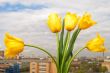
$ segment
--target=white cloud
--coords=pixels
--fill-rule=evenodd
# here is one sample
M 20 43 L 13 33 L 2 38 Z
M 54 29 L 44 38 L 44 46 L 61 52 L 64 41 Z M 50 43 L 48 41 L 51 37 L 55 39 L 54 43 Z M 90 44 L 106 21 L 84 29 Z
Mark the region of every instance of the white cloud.
M 1 25 L 0 30 L 1 30 L 0 33 L 1 31 L 0 38 L 1 36 L 0 41 L 0 42 L 1 42 L 3 46 L 3 42 L 2 43 L 1 41 L 3 41 L 3 38 L 5 32 L 9 32 L 13 34 L 14 35 L 18 36 L 24 39 L 27 43 L 31 43 L 41 45 L 48 48 L 48 49 L 52 51 L 54 51 L 50 48 L 56 49 L 55 48 L 55 47 L 53 48 L 53 46 L 57 45 L 53 43 L 49 43 L 55 41 L 54 37 L 53 39 L 52 37 L 52 33 L 51 33 L 47 30 L 49 30 L 47 27 L 46 21 L 48 17 L 48 15 L 52 12 L 56 12 L 60 14 L 62 12 L 58 9 L 52 8 L 48 9 L 36 10 L 29 11 L 17 12 L 12 12 L 0 13 L 0 27 Z M 48 47 L 47 44 L 47 43 L 51 45 Z M 4 47 L 5 46 L 1 47 L 4 48 Z M 29 48 L 28 50 L 30 50 Z M 49 40 L 51 41 L 48 41 Z

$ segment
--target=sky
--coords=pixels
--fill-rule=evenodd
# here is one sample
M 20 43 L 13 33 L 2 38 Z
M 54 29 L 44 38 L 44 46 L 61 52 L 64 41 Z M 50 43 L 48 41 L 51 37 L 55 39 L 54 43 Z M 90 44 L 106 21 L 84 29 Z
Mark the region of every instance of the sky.
M 11 34 L 21 38 L 27 43 L 41 46 L 45 48 L 54 55 L 56 54 L 56 38 L 54 33 L 51 33 L 47 26 L 47 19 L 49 14 L 52 13 L 57 13 L 63 18 L 66 13 L 69 12 L 76 13 L 80 16 L 83 15 L 84 12 L 88 12 L 91 13 L 92 17 L 97 23 L 97 24 L 90 28 L 82 31 L 81 32 L 79 35 L 75 45 L 76 50 L 77 49 L 83 47 L 89 39 L 96 37 L 96 34 L 97 32 L 101 34 L 105 39 L 105 45 L 107 49 L 110 49 L 110 44 L 109 46 L 110 40 L 110 1 L 108 0 L 0 0 L 0 42 L 1 50 L 4 50 L 5 48 L 3 41 L 4 36 L 6 32 L 12 33 Z M 48 56 L 38 50 L 31 48 L 25 47 L 24 51 L 22 53 L 23 55 L 28 56 Z M 102 56 L 102 53 L 92 53 L 85 49 L 86 50 L 82 51 L 80 55 L 85 56 Z M 110 55 L 110 53 L 108 52 L 104 54 L 106 55 Z

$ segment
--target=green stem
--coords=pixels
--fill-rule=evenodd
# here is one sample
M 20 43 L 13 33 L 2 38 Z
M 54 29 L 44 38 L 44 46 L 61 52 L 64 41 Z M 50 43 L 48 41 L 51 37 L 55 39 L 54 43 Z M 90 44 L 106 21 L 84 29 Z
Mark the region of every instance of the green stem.
M 60 34 L 56 33 L 56 37 L 57 45 L 57 59 L 58 69 L 57 69 L 59 73 L 59 54 L 60 56 L 59 47 L 59 35 Z
M 79 49 L 78 49 L 69 61 L 67 66 L 66 73 L 68 73 L 70 66 L 73 60 L 79 53 L 80 52 L 84 49 L 86 48 L 84 47 Z
M 33 45 L 27 44 L 24 45 L 26 46 L 36 48 L 44 52 L 50 56 L 54 62 L 56 66 L 56 67 L 58 71 L 58 66 L 56 61 L 52 55 L 47 51 L 43 48 Z
M 64 55 L 62 59 L 61 70 L 62 71 L 63 71 L 64 61 L 66 54 L 68 46 L 68 45 L 70 38 L 70 32 L 68 30 L 67 35 L 67 41 L 64 43 L 66 43 L 64 48 L 63 55 Z
M 70 32 L 68 30 L 66 37 L 64 45 L 63 56 L 66 51 L 68 47 L 68 45 L 70 38 Z

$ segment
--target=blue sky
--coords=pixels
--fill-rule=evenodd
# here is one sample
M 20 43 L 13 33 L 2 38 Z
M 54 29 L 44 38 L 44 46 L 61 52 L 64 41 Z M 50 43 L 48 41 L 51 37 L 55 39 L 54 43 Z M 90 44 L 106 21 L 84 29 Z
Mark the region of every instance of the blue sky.
M 8 2 L 4 2 L 6 3 L 0 4 L 0 12 L 8 12 L 19 11 L 23 11 L 27 9 L 31 10 L 35 10 L 40 9 L 48 7 L 47 6 L 40 4 L 34 3 L 27 5 L 20 3 L 15 3 L 13 4 Z
M 65 17 L 63 16 L 67 13 L 65 12 L 71 12 L 79 14 L 77 15 L 81 15 L 86 11 L 91 13 L 93 17 L 93 19 L 97 21 L 97 24 L 89 29 L 82 31 L 77 40 L 77 43 L 75 44 L 76 48 L 79 48 L 85 45 L 86 42 L 90 39 L 96 36 L 96 33 L 99 32 L 102 36 L 106 38 L 105 45 L 109 50 L 110 46 L 109 47 L 110 40 L 110 1 L 108 0 L 53 0 L 55 1 L 51 0 L 0 0 L 0 44 L 2 48 L 0 49 L 4 49 L 5 47 L 3 43 L 3 39 L 4 35 L 5 32 L 9 32 L 14 35 L 24 39 L 25 42 L 27 43 L 31 43 L 45 47 L 51 52 L 54 54 L 56 49 L 55 46 L 56 46 L 55 41 L 55 34 L 51 33 L 48 28 L 47 25 L 47 19 L 49 14 L 55 12 L 59 14 L 60 16 Z M 36 52 L 34 48 L 30 48 L 24 47 L 26 48 L 23 53 L 23 54 L 28 55 L 33 54 L 37 55 L 44 56 L 44 54 L 37 50 L 36 49 Z M 91 53 L 86 49 L 80 54 L 93 56 L 102 55 L 99 53 Z M 110 55 L 109 53 L 106 53 L 106 55 Z

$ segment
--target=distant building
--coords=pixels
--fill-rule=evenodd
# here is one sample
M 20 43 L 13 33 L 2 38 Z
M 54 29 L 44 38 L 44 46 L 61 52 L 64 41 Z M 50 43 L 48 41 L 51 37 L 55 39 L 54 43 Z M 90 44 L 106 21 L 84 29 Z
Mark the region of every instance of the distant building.
M 4 73 L 5 71 L 5 69 L 9 67 L 9 64 L 4 64 L 0 63 L 0 73 Z
M 110 59 L 110 56 L 106 56 L 106 59 Z
M 57 70 L 55 64 L 50 60 L 41 60 L 43 61 L 39 61 L 35 62 L 35 61 L 30 62 L 30 73 L 57 73 Z
M 107 67 L 109 73 L 110 71 L 110 60 L 106 59 L 105 58 L 104 63 L 103 61 L 101 65 Z
M 30 62 L 30 73 L 38 73 L 38 63 L 36 62 Z
M 96 57 L 97 61 L 103 62 L 104 61 L 104 57 Z
M 0 59 L 3 59 L 4 57 L 4 51 L 0 51 Z
M 13 64 L 13 66 L 11 66 L 5 69 L 5 73 L 20 73 L 20 69 L 19 64 L 15 63 L 17 64 Z

